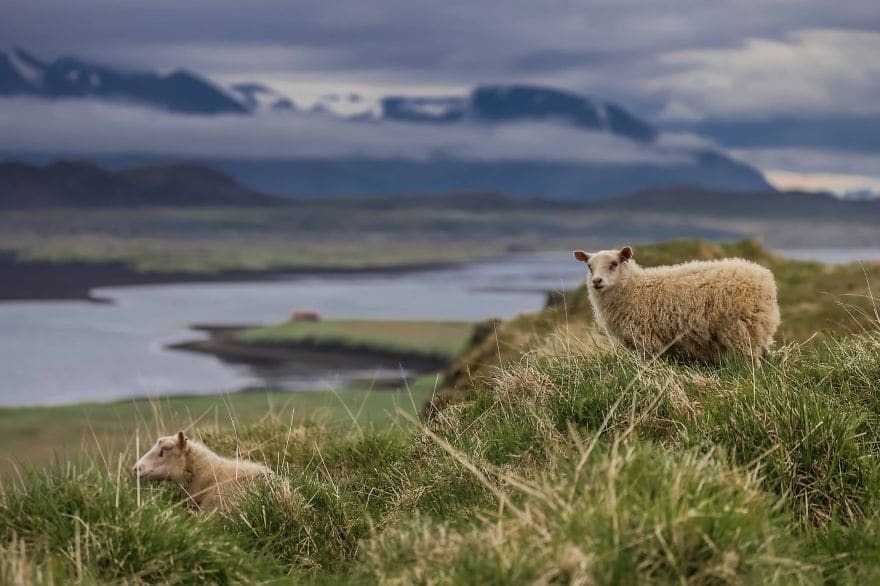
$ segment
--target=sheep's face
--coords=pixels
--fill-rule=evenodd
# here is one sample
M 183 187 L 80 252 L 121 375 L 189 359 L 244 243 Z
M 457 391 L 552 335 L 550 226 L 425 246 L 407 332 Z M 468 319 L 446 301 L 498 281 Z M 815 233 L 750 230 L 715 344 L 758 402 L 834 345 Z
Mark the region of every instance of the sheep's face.
M 592 290 L 598 293 L 611 289 L 625 277 L 629 268 L 628 262 L 633 256 L 632 249 L 628 246 L 618 250 L 605 250 L 594 253 L 587 253 L 583 251 L 574 251 L 574 255 L 577 260 L 588 264 L 590 272 L 588 283 Z
M 148 480 L 171 480 L 180 482 L 184 481 L 185 467 L 185 455 L 189 448 L 188 441 L 182 431 L 176 435 L 161 437 L 157 442 L 147 453 L 142 456 L 133 469 L 134 474 L 141 479 Z

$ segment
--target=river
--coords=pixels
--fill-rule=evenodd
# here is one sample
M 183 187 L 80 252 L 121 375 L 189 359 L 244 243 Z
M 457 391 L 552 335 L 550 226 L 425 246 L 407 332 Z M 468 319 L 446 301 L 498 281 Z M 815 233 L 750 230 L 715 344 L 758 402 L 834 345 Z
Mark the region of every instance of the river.
M 376 371 L 313 371 L 307 364 L 275 369 L 228 363 L 206 355 L 167 350 L 165 345 L 199 336 L 187 328 L 192 323 L 232 324 L 281 322 L 295 310 L 315 310 L 324 318 L 455 320 L 475 321 L 491 317 L 508 318 L 543 307 L 546 290 L 570 290 L 585 276 L 583 266 L 573 262 L 568 251 L 508 255 L 501 259 L 449 268 L 391 274 L 381 273 L 325 276 L 301 276 L 265 282 L 156 285 L 96 289 L 94 294 L 113 303 L 38 301 L 0 303 L 0 402 L 2 406 L 71 403 L 178 394 L 207 394 L 259 387 L 313 390 L 340 388 L 353 378 L 383 378 L 387 373 Z M 784 252 L 792 257 L 835 262 L 880 258 L 880 250 L 815 249 Z
M 474 321 L 490 317 L 507 318 L 543 307 L 546 289 L 567 289 L 575 286 L 584 273 L 567 252 L 511 255 L 502 259 L 450 268 L 390 274 L 300 276 L 264 282 L 155 285 L 95 289 L 94 296 L 110 299 L 111 303 L 36 301 L 0 303 L 0 405 L 58 404 L 175 394 L 206 394 L 266 386 L 291 389 L 318 390 L 341 387 L 352 378 L 384 378 L 388 373 L 377 371 L 312 371 L 305 364 L 298 368 L 272 369 L 224 362 L 211 356 L 165 349 L 165 345 L 201 336 L 187 328 L 192 323 L 230 324 L 273 323 L 285 320 L 295 310 L 315 310 L 325 319 L 344 318 L 451 320 Z

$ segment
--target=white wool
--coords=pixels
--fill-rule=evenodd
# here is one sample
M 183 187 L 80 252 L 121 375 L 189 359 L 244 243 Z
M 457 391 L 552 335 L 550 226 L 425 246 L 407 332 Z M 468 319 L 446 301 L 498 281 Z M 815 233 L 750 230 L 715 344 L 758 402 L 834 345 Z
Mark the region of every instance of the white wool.
M 634 261 L 630 247 L 617 250 L 607 250 L 591 254 L 576 250 L 575 257 L 590 265 L 589 296 L 597 322 L 609 337 L 627 347 L 655 355 L 664 353 L 686 359 L 715 363 L 726 355 L 735 354 L 757 359 L 768 353 L 780 321 L 775 280 L 769 270 L 753 262 L 737 258 L 714 261 L 695 261 L 669 266 L 642 268 Z

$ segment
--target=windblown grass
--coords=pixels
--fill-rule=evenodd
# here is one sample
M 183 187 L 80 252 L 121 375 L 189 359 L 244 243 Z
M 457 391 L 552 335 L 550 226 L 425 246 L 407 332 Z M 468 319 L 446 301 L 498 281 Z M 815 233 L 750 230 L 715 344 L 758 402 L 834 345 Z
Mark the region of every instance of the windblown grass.
M 361 425 L 382 424 L 393 419 L 399 409 L 415 413 L 432 394 L 438 382 L 436 376 L 426 375 L 413 381 L 406 390 L 379 388 L 359 388 L 332 392 L 327 390 L 296 392 L 270 391 L 252 391 L 222 395 L 171 397 L 61 406 L 0 408 L 0 480 L 13 477 L 20 466 L 43 466 L 56 461 L 77 460 L 84 452 L 100 457 L 99 453 L 111 454 L 130 448 L 134 429 L 140 428 L 142 438 L 156 436 L 171 429 L 187 428 L 195 421 L 201 429 L 228 430 L 257 423 L 268 417 L 298 425 L 308 422 L 330 425 Z
M 236 511 L 206 517 L 187 510 L 171 487 L 139 487 L 124 474 L 134 457 L 134 447 L 99 458 L 28 473 L 4 488 L 0 501 L 0 571 L 35 582 L 70 580 L 137 583 L 256 582 L 275 579 L 292 582 L 426 584 L 608 583 L 771 584 L 869 583 L 880 575 L 880 452 L 880 333 L 833 338 L 819 345 L 785 345 L 760 370 L 736 361 L 715 369 L 678 364 L 562 337 L 501 368 L 465 402 L 448 407 L 423 424 L 403 412 L 391 426 L 290 423 L 275 419 L 228 429 L 203 429 L 202 440 L 221 453 L 245 455 L 273 466 L 296 493 L 290 500 L 267 488 L 253 492 Z
M 642 266 L 668 265 L 693 259 L 708 260 L 735 257 L 749 259 L 771 269 L 776 279 L 782 323 L 776 337 L 779 345 L 799 342 L 817 346 L 830 337 L 876 331 L 880 324 L 880 313 L 875 295 L 880 291 L 880 263 L 856 263 L 832 266 L 819 263 L 789 260 L 770 253 L 757 242 L 750 240 L 723 244 L 694 240 L 679 240 L 634 249 L 636 258 Z M 524 353 L 540 349 L 553 339 L 578 340 L 580 353 L 591 352 L 591 348 L 603 342 L 595 337 L 594 323 L 585 286 L 561 295 L 559 302 L 534 315 L 524 315 L 499 325 L 479 343 L 474 344 L 454 361 L 447 387 L 435 400 L 437 408 L 469 396 L 474 387 L 484 384 L 501 363 L 517 361 Z

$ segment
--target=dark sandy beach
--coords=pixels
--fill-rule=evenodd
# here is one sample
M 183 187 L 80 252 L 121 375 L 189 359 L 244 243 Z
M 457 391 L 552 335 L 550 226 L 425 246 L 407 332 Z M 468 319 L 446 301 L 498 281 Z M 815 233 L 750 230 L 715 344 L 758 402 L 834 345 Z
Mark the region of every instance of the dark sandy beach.
M 107 302 L 91 293 L 94 288 L 134 285 L 189 283 L 265 281 L 308 275 L 392 274 L 449 268 L 463 264 L 454 262 L 423 263 L 382 267 L 344 268 L 296 267 L 261 270 L 234 270 L 211 273 L 183 272 L 138 272 L 119 262 L 69 262 L 19 261 L 10 253 L 0 253 L 0 300 L 82 300 L 96 302 Z

